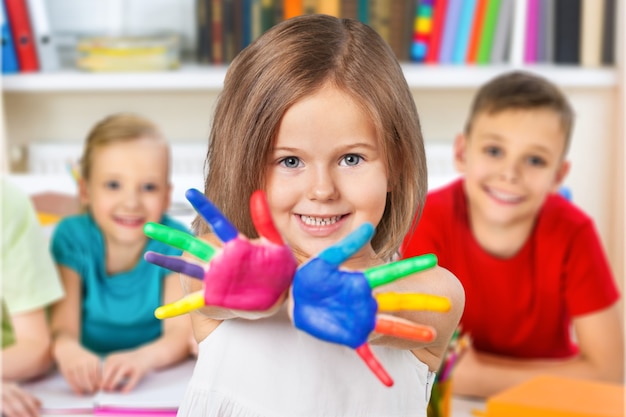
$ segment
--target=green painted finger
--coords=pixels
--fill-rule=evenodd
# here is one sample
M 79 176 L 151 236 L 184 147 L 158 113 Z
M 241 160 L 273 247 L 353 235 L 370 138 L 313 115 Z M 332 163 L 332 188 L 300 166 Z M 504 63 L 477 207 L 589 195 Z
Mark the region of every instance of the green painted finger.
M 187 233 L 157 223 L 149 222 L 144 225 L 144 232 L 146 236 L 187 252 L 206 262 L 207 262 L 215 255 L 216 250 L 213 246 Z
M 433 254 L 425 254 L 427 255 L 418 256 L 395 262 L 376 267 L 370 268 L 363 272 L 369 284 L 372 289 L 392 282 L 414 273 L 419 272 L 434 267 L 437 263 L 437 257 Z

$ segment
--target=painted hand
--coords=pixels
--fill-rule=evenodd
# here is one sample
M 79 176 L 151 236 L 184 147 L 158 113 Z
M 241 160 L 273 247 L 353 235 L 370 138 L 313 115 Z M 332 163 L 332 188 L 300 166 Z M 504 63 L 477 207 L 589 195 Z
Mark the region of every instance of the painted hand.
M 416 257 L 361 271 L 345 271 L 338 269 L 341 264 L 361 249 L 373 236 L 375 227 L 367 223 L 357 229 L 340 242 L 328 248 L 299 268 L 296 272 L 293 283 L 293 319 L 296 327 L 322 340 L 345 345 L 355 349 L 368 366 L 385 385 L 391 386 L 393 381 L 372 353 L 367 342 L 369 336 L 373 331 L 383 334 L 422 341 L 434 340 L 435 330 L 430 327 L 388 318 L 377 317 L 377 313 L 382 311 L 415 310 L 448 311 L 450 307 L 449 299 L 439 296 L 423 294 L 405 294 L 391 293 L 371 294 L 374 288 L 386 284 L 436 265 L 437 259 L 433 254 Z
M 147 261 L 186 275 L 203 280 L 203 291 L 190 294 L 177 302 L 161 307 L 154 312 L 158 318 L 167 318 L 182 314 L 209 305 L 244 311 L 265 311 L 273 307 L 285 294 L 291 284 L 297 265 L 295 258 L 289 248 L 284 243 L 272 220 L 264 193 L 258 190 L 251 197 L 250 202 L 252 219 L 261 239 L 253 242 L 241 235 L 222 213 L 201 193 L 193 188 L 186 192 L 186 197 L 195 209 L 208 223 L 217 237 L 225 244 L 219 249 L 200 239 L 168 227 L 153 223 L 147 223 L 143 229 L 147 236 L 186 251 L 204 262 L 204 267 L 177 257 L 172 257 L 148 251 L 145 256 Z

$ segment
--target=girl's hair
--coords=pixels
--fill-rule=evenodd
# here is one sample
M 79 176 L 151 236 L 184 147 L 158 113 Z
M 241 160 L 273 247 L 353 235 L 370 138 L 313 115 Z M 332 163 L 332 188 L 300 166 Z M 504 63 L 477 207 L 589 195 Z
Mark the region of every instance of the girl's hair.
M 557 86 L 543 77 L 524 71 L 512 71 L 495 77 L 480 88 L 473 101 L 468 119 L 465 128 L 465 133 L 469 135 L 476 117 L 482 113 L 493 115 L 506 110 L 516 110 L 547 109 L 552 110 L 560 119 L 563 132 L 565 136 L 565 154 L 568 148 L 575 117 L 574 112 L 566 97 Z
M 293 104 L 317 91 L 329 83 L 353 98 L 373 122 L 385 156 L 391 191 L 387 195 L 386 207 L 372 242 L 373 247 L 381 257 L 390 258 L 397 250 L 412 225 L 412 219 L 419 217 L 427 189 L 427 174 L 422 135 L 415 103 L 401 69 L 391 49 L 373 29 L 355 20 L 337 18 L 325 15 L 303 15 L 283 22 L 275 26 L 241 52 L 230 65 L 216 106 L 207 155 L 205 193 L 241 232 L 251 237 L 257 237 L 249 212 L 249 197 L 256 189 L 263 189 L 269 158 L 283 115 Z M 198 234 L 209 232 L 208 226 L 196 218 L 194 226 Z
M 118 113 L 109 116 L 97 123 L 90 131 L 86 139 L 82 155 L 80 161 L 80 176 L 86 180 L 90 178 L 94 153 L 100 148 L 118 142 L 125 142 L 142 138 L 150 138 L 160 143 L 166 142 L 159 128 L 152 122 L 138 115 L 131 113 Z

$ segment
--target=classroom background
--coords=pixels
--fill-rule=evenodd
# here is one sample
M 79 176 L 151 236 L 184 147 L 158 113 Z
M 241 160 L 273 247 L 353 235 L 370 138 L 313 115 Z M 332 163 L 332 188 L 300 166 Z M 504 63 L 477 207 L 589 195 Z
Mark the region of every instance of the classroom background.
M 202 188 L 203 162 L 214 102 L 221 89 L 226 68 L 235 53 L 267 26 L 295 13 L 320 12 L 364 19 L 387 39 L 401 61 L 417 105 L 428 150 L 431 188 L 453 178 L 451 143 L 462 129 L 475 89 L 494 76 L 510 69 L 526 69 L 547 77 L 563 89 L 573 104 L 577 117 L 569 159 L 574 163 L 566 183 L 573 196 L 573 201 L 594 218 L 620 287 L 624 288 L 626 180 L 624 171 L 626 126 L 625 9 L 623 0 L 170 0 L 2 0 L 8 10 L 3 21 L 3 39 L 14 34 L 6 26 L 14 23 L 32 42 L 31 51 L 16 51 L 17 65 L 10 69 L 3 46 L 2 101 L 2 171 L 18 179 L 32 193 L 50 189 L 74 194 L 73 183 L 66 169 L 69 161 L 78 156 L 87 130 L 106 115 L 123 110 L 136 112 L 158 122 L 174 147 L 174 204 L 184 204 L 183 191 L 190 186 Z

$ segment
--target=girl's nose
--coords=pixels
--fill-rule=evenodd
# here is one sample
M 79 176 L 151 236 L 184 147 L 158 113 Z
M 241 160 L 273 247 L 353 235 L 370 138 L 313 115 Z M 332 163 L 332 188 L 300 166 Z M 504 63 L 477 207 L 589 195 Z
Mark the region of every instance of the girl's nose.
M 339 193 L 331 173 L 326 170 L 319 170 L 312 175 L 312 182 L 309 191 L 309 198 L 313 200 L 331 200 L 336 198 Z

